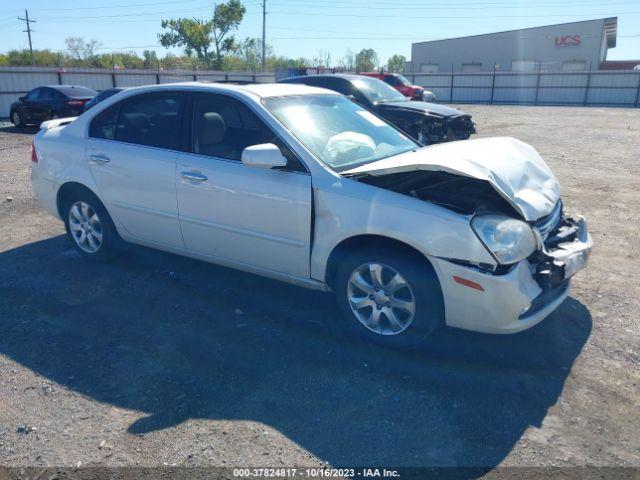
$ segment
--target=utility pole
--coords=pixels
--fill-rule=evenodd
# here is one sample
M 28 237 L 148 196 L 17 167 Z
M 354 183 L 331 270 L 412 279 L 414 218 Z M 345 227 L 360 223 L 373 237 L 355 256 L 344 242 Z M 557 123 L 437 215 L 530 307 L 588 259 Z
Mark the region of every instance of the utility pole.
M 266 4 L 267 0 L 262 0 L 262 15 L 263 19 L 262 26 L 262 71 L 264 72 L 266 68 L 266 12 Z
M 25 22 L 27 28 L 23 31 L 27 33 L 28 33 L 29 48 L 30 54 L 30 59 L 31 65 L 34 65 L 33 51 L 32 47 L 31 32 L 32 31 L 30 25 L 32 23 L 36 23 L 35 19 L 34 21 L 29 19 L 28 11 L 29 10 L 25 9 L 25 18 L 18 17 L 18 19 Z

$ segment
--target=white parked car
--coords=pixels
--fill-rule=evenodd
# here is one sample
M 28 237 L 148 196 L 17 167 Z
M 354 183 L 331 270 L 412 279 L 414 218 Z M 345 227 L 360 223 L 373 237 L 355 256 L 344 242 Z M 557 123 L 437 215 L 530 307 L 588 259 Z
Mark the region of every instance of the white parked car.
M 113 253 L 121 240 L 173 252 L 315 289 L 334 290 L 347 329 L 392 346 L 415 345 L 443 325 L 490 333 L 515 333 L 535 325 L 556 309 L 568 294 L 570 277 L 585 266 L 592 244 L 584 219 L 565 216 L 556 179 L 534 148 L 513 138 L 488 138 L 422 147 L 380 118 L 336 92 L 297 84 L 227 85 L 189 83 L 132 88 L 111 97 L 77 118 L 46 121 L 34 141 L 32 177 L 34 191 L 44 208 L 63 220 L 74 247 L 85 257 L 100 257 Z

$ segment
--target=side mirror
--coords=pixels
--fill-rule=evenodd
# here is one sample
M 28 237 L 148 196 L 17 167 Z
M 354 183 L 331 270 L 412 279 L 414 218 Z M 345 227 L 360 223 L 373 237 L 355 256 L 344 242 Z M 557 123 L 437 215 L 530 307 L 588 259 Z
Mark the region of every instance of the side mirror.
M 18 100 L 21 102 L 24 102 L 26 99 L 26 97 L 24 96 L 20 96 Z
M 282 154 L 279 148 L 275 145 L 271 143 L 250 146 L 244 149 L 241 156 L 242 163 L 249 167 L 269 169 L 276 167 L 282 167 L 287 165 L 287 159 Z

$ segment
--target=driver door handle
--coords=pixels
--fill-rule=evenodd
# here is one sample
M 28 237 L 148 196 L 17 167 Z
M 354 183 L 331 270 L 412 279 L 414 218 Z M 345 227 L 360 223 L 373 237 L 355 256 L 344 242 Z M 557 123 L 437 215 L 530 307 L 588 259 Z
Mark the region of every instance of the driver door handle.
M 199 181 L 199 182 L 208 180 L 208 177 L 200 173 L 196 172 L 181 172 L 181 176 L 182 178 L 194 181 Z

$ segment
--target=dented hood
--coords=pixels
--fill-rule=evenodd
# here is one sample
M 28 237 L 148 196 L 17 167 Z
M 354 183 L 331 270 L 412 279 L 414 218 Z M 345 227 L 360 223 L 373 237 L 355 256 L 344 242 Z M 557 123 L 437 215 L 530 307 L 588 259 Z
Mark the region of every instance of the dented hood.
M 560 198 L 559 186 L 555 177 L 543 159 L 533 147 L 517 139 L 506 137 L 498 137 L 451 142 L 424 147 L 417 150 L 380 160 L 342 172 L 344 174 L 366 174 L 374 176 L 421 170 L 442 171 L 474 178 L 486 181 L 528 221 L 533 221 L 549 214 Z

